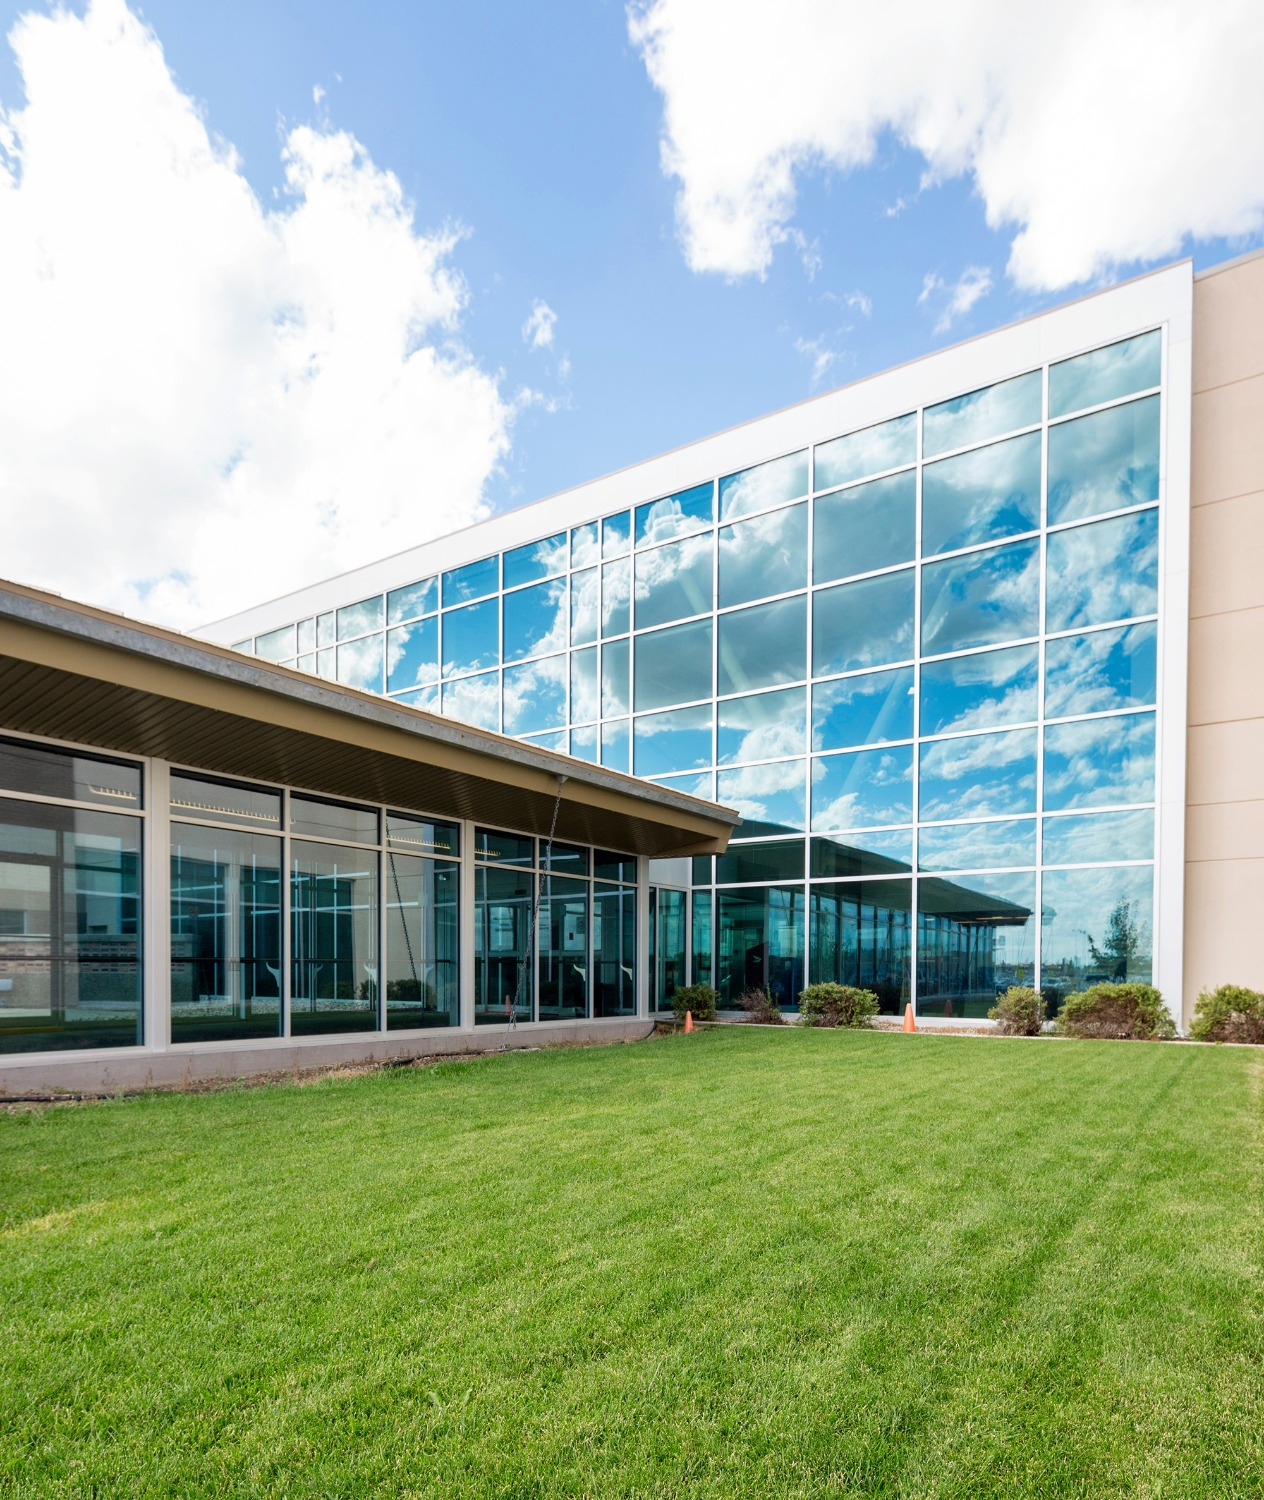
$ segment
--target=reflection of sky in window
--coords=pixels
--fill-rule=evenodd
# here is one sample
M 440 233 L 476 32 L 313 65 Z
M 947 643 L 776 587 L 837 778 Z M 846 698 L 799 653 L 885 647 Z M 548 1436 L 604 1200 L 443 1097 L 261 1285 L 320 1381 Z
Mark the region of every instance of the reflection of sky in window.
M 1157 646 L 1157 624 L 1150 623 L 1049 640 L 1046 646 L 1045 715 L 1050 718 L 1066 717 L 1153 704 L 1156 692 Z
M 717 797 L 720 802 L 738 810 L 744 819 L 740 836 L 804 830 L 805 768 L 802 759 L 719 771 L 717 775 Z
M 625 559 L 602 565 L 602 636 L 618 635 L 628 632 L 630 628 L 630 607 L 631 585 L 630 560 Z
M 712 759 L 712 709 L 708 705 L 639 717 L 634 723 L 633 744 L 633 768 L 636 775 L 652 776 L 682 772 L 710 767 Z
M 383 641 L 381 633 L 347 644 L 340 645 L 337 649 L 337 680 L 342 684 L 379 693 L 383 692 Z
M 1042 408 L 1042 376 L 1040 370 L 1029 373 L 926 408 L 923 414 L 923 454 L 926 458 L 951 449 L 969 446 L 1039 422 Z
M 916 413 L 910 413 L 818 445 L 815 450 L 814 486 L 818 491 L 844 484 L 916 462 L 917 421 Z
M 636 508 L 635 517 L 636 546 L 653 544 L 685 536 L 709 527 L 713 518 L 714 486 L 709 482 Z
M 503 587 L 508 589 L 558 575 L 566 570 L 568 553 L 567 534 L 563 532 L 548 538 L 505 552 L 503 556 Z
M 927 871 L 980 870 L 1034 865 L 1036 857 L 1036 822 L 1033 817 L 1014 821 L 952 824 L 920 829 L 918 841 L 918 868 Z
M 264 659 L 279 662 L 294 656 L 296 652 L 296 627 L 291 624 L 258 637 L 255 644 L 255 654 Z
M 818 591 L 813 597 L 813 673 L 818 676 L 902 660 L 913 656 L 914 573 L 909 569 Z
M 387 596 L 387 623 L 394 624 L 431 613 L 438 608 L 438 578 L 431 577 L 390 592 Z
M 572 722 L 580 723 L 598 718 L 598 672 L 597 649 L 593 647 L 570 653 L 571 690 L 570 715 Z
M 636 638 L 634 701 L 637 711 L 660 708 L 712 696 L 712 621 L 703 620 L 648 633 Z
M 719 692 L 734 693 L 801 680 L 806 676 L 806 634 L 807 612 L 806 596 L 800 596 L 719 616 L 718 650 Z
M 720 517 L 727 520 L 805 496 L 808 488 L 807 450 L 770 461 L 720 479 L 719 491 Z
M 567 657 L 556 656 L 515 667 L 507 667 L 504 673 L 504 732 L 508 734 L 530 734 L 565 725 L 567 721 Z
M 1160 385 L 1161 337 L 1157 330 L 1051 365 L 1049 375 L 1049 417 L 1053 418 Z
M 867 750 L 814 759 L 812 763 L 812 827 L 815 832 L 909 822 L 912 817 L 912 746 Z
M 600 559 L 599 531 L 598 522 L 591 522 L 573 528 L 571 532 L 571 565 L 573 569 L 585 567 L 596 564 Z
M 629 743 L 630 737 L 629 722 L 626 718 L 602 724 L 600 732 L 600 759 L 603 766 L 625 772 L 629 771 Z
M 1154 713 L 1140 713 L 1048 726 L 1045 731 L 1044 806 L 1052 811 L 1086 806 L 1151 802 L 1154 797 Z
M 432 682 L 438 678 L 438 617 L 431 616 L 423 620 L 387 631 L 387 687 L 390 692 Z
M 502 596 L 504 661 L 510 662 L 527 657 L 566 649 L 567 642 L 567 592 L 565 579 L 534 585 Z
M 721 608 L 804 587 L 806 583 L 807 523 L 807 504 L 799 504 L 782 511 L 772 512 L 734 526 L 721 528 L 719 535 L 719 600 Z
M 1036 800 L 1036 731 L 1016 730 L 940 741 L 922 746 L 920 759 L 919 806 L 921 820 L 933 821 L 1034 812 Z
M 1158 510 L 1150 510 L 1049 534 L 1047 545 L 1046 630 L 1059 631 L 1157 612 L 1158 550 Z
M 913 733 L 913 671 L 911 667 L 862 675 L 814 685 L 812 697 L 813 749 L 821 750 L 910 738 Z
M 1039 604 L 1039 543 L 1034 539 L 925 565 L 922 571 L 922 650 L 929 655 L 971 648 L 1034 635 L 1038 632 Z
M 442 711 L 444 716 L 490 730 L 500 730 L 500 675 L 496 671 L 481 675 L 443 684 Z
M 712 604 L 713 572 L 712 537 L 707 534 L 638 553 L 635 559 L 635 624 L 638 629 L 667 623 L 710 611 Z
M 499 586 L 499 555 L 469 563 L 442 573 L 442 603 L 445 608 L 495 592 Z
M 922 552 L 926 555 L 962 548 L 1039 528 L 1041 504 L 1041 435 L 1037 431 L 923 467 L 922 524 Z
M 866 832 L 841 832 L 831 837 L 813 837 L 810 842 L 810 874 L 819 877 L 843 877 L 892 872 L 892 862 L 908 870 L 912 862 L 912 828 L 898 828 Z
M 1041 945 L 1042 983 L 1057 989 L 1125 978 L 1148 983 L 1151 976 L 1153 892 L 1153 868 L 1148 865 L 1109 868 L 1049 871 L 1043 876 L 1041 910 L 1042 932 Z M 1111 914 L 1123 902 L 1126 921 L 1136 926 L 1134 959 L 1123 975 L 1118 972 L 1119 958 L 1106 949 Z M 1094 945 L 1103 961 L 1093 956 Z
M 607 643 L 602 647 L 601 664 L 601 706 L 603 719 L 627 714 L 629 705 L 629 651 L 627 638 Z
M 607 559 L 625 556 L 631 548 L 631 512 L 623 512 L 616 515 L 603 518 L 601 524 L 602 556 Z
M 446 612 L 442 618 L 443 675 L 449 676 L 497 665 L 499 660 L 499 601 L 493 598 L 480 603 Z
M 590 644 L 598 639 L 598 630 L 600 594 L 599 571 L 595 568 L 571 575 L 571 642 L 573 646 Z
M 876 570 L 913 559 L 915 547 L 916 471 L 912 470 L 815 499 L 814 504 L 813 579 L 817 583 Z
M 721 700 L 717 705 L 717 758 L 719 763 L 773 759 L 801 754 L 804 747 L 805 690 L 800 687 L 767 692 L 740 698 Z
M 656 784 L 691 795 L 713 801 L 714 795 L 713 776 L 711 770 L 703 773 L 690 773 L 679 775 L 655 777 Z
M 1050 525 L 1083 518 L 1159 499 L 1159 398 L 1154 396 L 1050 427 L 1048 443 L 1048 520 Z
M 379 595 L 344 607 L 337 609 L 337 634 L 340 641 L 382 628 L 383 622 L 383 598 Z
M 594 723 L 583 727 L 572 728 L 570 734 L 570 754 L 576 758 L 595 764 L 598 759 L 598 728 Z
M 1038 717 L 1037 702 L 1039 668 L 1038 648 L 1035 644 L 977 653 L 922 665 L 921 674 L 921 732 L 924 736 L 964 730 L 1000 727 L 1009 723 L 1033 721 Z
M 1119 862 L 1123 860 L 1148 860 L 1154 857 L 1154 811 L 1148 808 L 1118 812 L 1063 816 L 1043 819 L 1043 864 L 1047 865 Z

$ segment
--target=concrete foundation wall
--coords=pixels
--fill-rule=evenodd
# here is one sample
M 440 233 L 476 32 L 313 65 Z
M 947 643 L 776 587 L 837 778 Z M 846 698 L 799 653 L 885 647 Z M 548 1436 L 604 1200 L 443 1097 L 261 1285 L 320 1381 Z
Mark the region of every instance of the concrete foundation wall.
M 1264 906 L 1264 256 L 1255 256 L 1203 274 L 1194 281 L 1189 670 L 1184 979 L 1184 1020 L 1187 1025 L 1200 989 L 1228 982 L 1264 989 L 1264 946 L 1259 929 Z

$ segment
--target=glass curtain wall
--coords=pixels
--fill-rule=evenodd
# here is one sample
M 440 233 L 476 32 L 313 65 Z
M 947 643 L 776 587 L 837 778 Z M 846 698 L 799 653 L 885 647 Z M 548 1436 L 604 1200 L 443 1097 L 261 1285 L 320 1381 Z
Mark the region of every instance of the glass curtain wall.
M 455 825 L 392 812 L 386 814 L 387 838 L 385 856 L 386 962 L 386 1025 L 388 1030 L 447 1027 L 459 1025 L 459 939 L 460 933 L 459 828 Z

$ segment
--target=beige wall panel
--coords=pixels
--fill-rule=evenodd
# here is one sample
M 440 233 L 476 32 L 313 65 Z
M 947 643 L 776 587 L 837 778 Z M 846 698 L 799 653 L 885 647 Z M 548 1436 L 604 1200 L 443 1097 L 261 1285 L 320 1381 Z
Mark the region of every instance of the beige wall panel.
M 1191 518 L 1191 556 L 1190 611 L 1191 618 L 1264 606 L 1264 493 L 1255 493 L 1194 508 Z
M 1264 718 L 1264 607 L 1196 618 L 1190 621 L 1188 722 L 1191 726 Z
M 1191 805 L 1258 801 L 1264 798 L 1264 718 L 1227 724 L 1211 724 L 1191 727 L 1188 740 L 1187 802 Z
M 1199 805 L 1188 809 L 1186 821 L 1186 862 L 1258 858 L 1264 857 L 1264 798 L 1258 801 Z
M 1190 864 L 1186 869 L 1185 979 L 1183 1001 L 1184 1023 L 1188 1025 L 1198 993 L 1203 988 L 1230 982 L 1264 990 L 1264 944 L 1257 915 L 1264 910 L 1264 858 Z
M 1193 290 L 1194 301 L 1193 388 L 1195 392 L 1264 372 L 1264 257 L 1257 257 L 1224 271 L 1195 279 Z
M 1191 501 L 1194 506 L 1264 490 L 1264 375 L 1259 375 L 1195 395 L 1193 401 Z

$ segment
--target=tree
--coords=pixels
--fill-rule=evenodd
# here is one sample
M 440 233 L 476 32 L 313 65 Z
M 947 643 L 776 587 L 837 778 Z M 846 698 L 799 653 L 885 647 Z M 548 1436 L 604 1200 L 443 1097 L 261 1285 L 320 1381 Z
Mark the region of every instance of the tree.
M 1092 935 L 1086 933 L 1090 954 L 1094 964 L 1106 970 L 1111 980 L 1118 982 L 1148 966 L 1141 961 L 1148 958 L 1148 933 L 1144 924 L 1133 917 L 1133 904 L 1121 897 L 1111 910 L 1101 948 L 1097 946 Z

